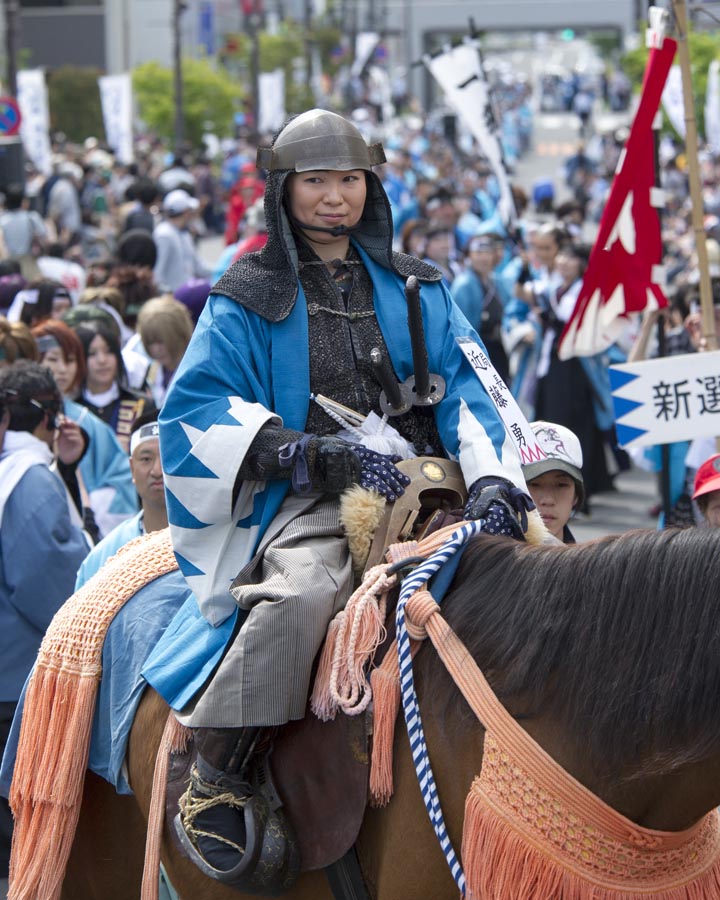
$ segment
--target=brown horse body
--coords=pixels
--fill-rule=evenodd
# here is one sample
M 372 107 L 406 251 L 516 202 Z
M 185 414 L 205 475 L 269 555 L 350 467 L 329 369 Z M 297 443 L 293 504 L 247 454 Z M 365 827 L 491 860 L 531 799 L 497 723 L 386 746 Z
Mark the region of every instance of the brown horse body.
M 529 670 L 539 666 L 531 652 L 551 655 L 552 688 L 534 689 L 516 673 L 487 675 L 504 703 L 541 747 L 598 797 L 641 827 L 682 832 L 720 804 L 720 723 L 715 705 L 720 675 L 720 626 L 708 603 L 720 587 L 720 533 L 705 547 L 701 537 L 629 537 L 627 543 L 630 564 L 652 567 L 637 575 L 656 579 L 641 601 L 624 568 L 617 574 L 609 569 L 615 539 L 575 548 L 513 548 L 503 539 L 482 539 L 462 563 L 457 578 L 480 575 L 489 586 L 493 577 L 506 584 L 508 596 L 518 594 L 537 566 L 553 573 L 553 591 L 564 590 L 557 572 L 565 568 L 572 601 L 540 612 L 548 632 L 541 645 L 526 654 Z M 134 798 L 120 797 L 96 777 L 88 777 L 80 822 L 64 885 L 63 900 L 128 900 L 139 896 L 142 858 L 155 758 L 168 711 L 158 695 L 148 690 L 140 706 L 129 741 L 127 763 Z M 367 810 L 356 847 L 372 900 L 454 900 L 459 895 L 422 803 L 403 722 L 397 723 L 394 747 L 394 795 L 387 807 Z M 451 702 L 438 686 L 444 676 L 433 648 L 427 644 L 415 658 L 415 678 L 430 755 L 450 837 L 457 851 L 461 844 L 465 799 L 471 783 L 482 767 L 483 726 L 468 717 L 464 701 Z M 573 646 L 589 621 L 592 625 L 587 653 L 589 668 L 606 666 L 587 708 L 596 712 L 583 729 L 566 706 L 574 688 L 557 652 L 569 640 Z M 175 849 L 166 821 L 162 849 L 163 863 L 182 900 L 241 900 L 246 896 L 209 880 Z M 570 609 L 570 617 L 586 615 L 587 585 L 574 577 L 587 567 L 591 580 L 603 572 L 608 605 L 620 589 L 629 592 L 608 615 L 608 634 L 616 629 L 619 641 L 637 641 L 634 657 L 627 648 L 607 645 L 605 635 L 593 650 L 592 637 L 602 626 L 592 605 L 583 627 L 568 631 L 558 609 Z M 488 610 L 486 619 L 478 623 L 477 590 L 456 601 L 459 588 L 446 598 L 449 621 L 473 652 L 461 618 L 453 622 L 453 609 L 462 606 L 472 627 L 493 635 L 495 593 L 498 628 L 515 627 L 499 587 L 482 594 Z M 635 733 L 648 738 L 621 755 L 610 772 L 601 765 L 603 734 L 612 756 L 613 713 L 626 694 L 637 710 L 648 710 L 648 721 Z M 287 900 L 332 900 L 322 871 L 302 874 Z M 618 668 L 629 681 L 627 691 L 618 693 L 608 674 Z M 583 697 L 593 673 L 581 672 L 576 658 L 573 664 Z M 500 666 L 504 650 L 479 652 Z M 518 631 L 529 617 L 527 606 L 516 620 Z M 646 622 L 650 636 L 629 634 Z M 663 693 L 670 684 L 677 697 L 666 703 Z M 618 720 L 616 730 L 625 736 L 627 722 Z M 538 632 L 538 623 L 528 622 L 529 636 Z M 710 575 L 702 571 L 698 560 L 707 561 Z M 529 646 L 531 638 L 523 634 L 521 647 Z M 695 722 L 695 709 L 708 720 Z M 688 670 L 688 684 L 676 674 Z M 669 660 L 674 646 L 679 660 Z M 518 571 L 516 583 L 507 573 Z M 617 553 L 624 552 L 620 537 Z M 639 689 L 649 692 L 637 699 Z

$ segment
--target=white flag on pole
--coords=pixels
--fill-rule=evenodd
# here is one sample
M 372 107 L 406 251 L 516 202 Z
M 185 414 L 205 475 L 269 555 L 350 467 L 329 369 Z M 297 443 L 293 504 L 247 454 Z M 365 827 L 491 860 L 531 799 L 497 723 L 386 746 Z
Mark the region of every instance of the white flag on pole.
M 119 162 L 126 164 L 132 163 L 134 157 L 133 148 L 133 106 L 131 77 L 129 73 L 115 75 L 103 76 L 98 79 L 103 117 L 107 142 L 114 152 Z
M 377 47 L 380 40 L 380 35 L 376 32 L 361 32 L 356 35 L 355 50 L 355 58 L 351 69 L 351 73 L 354 77 L 360 74 Z
M 481 153 L 486 157 L 496 177 L 500 191 L 498 210 L 505 225 L 512 223 L 515 216 L 514 203 L 506 170 L 504 165 L 500 139 L 493 119 L 487 83 L 481 65 L 477 42 L 467 38 L 464 42 L 437 55 L 424 57 L 424 63 L 443 91 L 446 101 L 458 114 L 477 142 Z
M 714 59 L 710 64 L 708 73 L 707 88 L 704 113 L 706 141 L 710 150 L 715 154 L 720 153 L 720 61 Z
M 283 69 L 277 69 L 269 73 L 261 73 L 258 80 L 259 84 L 259 111 L 258 128 L 260 133 L 267 134 L 272 133 L 281 127 L 286 118 L 285 101 L 285 77 Z
M 684 104 L 681 69 L 679 65 L 673 65 L 670 69 L 662 96 L 662 104 L 665 112 L 671 124 L 680 137 L 685 138 Z
M 24 149 L 36 169 L 44 175 L 48 175 L 52 172 L 51 147 L 49 136 L 49 118 L 48 97 L 44 71 L 40 69 L 30 69 L 17 72 L 17 97 L 22 117 L 20 133 Z

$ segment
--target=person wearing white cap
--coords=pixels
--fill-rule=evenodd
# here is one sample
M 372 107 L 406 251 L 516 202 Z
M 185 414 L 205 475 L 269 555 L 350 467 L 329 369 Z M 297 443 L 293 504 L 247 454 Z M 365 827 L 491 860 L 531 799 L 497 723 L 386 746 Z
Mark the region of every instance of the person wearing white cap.
M 154 229 L 153 236 L 157 249 L 157 258 L 154 269 L 155 282 L 163 290 L 172 292 L 192 278 L 203 278 L 210 275 L 210 271 L 198 257 L 191 233 L 188 229 L 189 223 L 196 214 L 200 203 L 186 191 L 180 188 L 169 192 L 164 198 L 162 204 L 163 219 Z
M 522 467 L 530 494 L 544 523 L 553 536 L 565 543 L 576 543 L 568 526 L 568 522 L 576 508 L 583 503 L 584 487 L 582 472 L 583 457 L 579 439 L 571 430 L 561 425 L 542 421 L 534 421 L 530 426 L 547 458 Z
M 157 413 L 152 413 L 137 422 L 130 441 L 130 463 L 133 483 L 141 502 L 141 509 L 137 514 L 118 525 L 95 546 L 83 561 L 78 571 L 75 587 L 76 592 L 101 568 L 104 563 L 129 541 L 141 535 L 165 528 L 168 524 L 164 490 L 164 478 L 160 457 Z

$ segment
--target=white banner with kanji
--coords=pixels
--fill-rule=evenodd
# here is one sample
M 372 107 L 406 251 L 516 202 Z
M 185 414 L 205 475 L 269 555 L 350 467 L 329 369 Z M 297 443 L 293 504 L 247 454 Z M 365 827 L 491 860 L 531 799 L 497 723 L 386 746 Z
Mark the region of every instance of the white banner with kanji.
M 277 69 L 271 72 L 261 73 L 258 78 L 259 98 L 259 107 L 258 128 L 261 134 L 271 134 L 280 128 L 287 117 L 285 106 L 285 74 L 283 69 Z
M 52 172 L 51 149 L 49 134 L 49 118 L 48 95 L 44 71 L 39 69 L 18 70 L 17 77 L 17 98 L 22 117 L 20 133 L 25 152 L 37 170 L 47 176 Z
M 105 131 L 108 144 L 113 150 L 120 163 L 127 164 L 131 163 L 134 157 L 133 148 L 133 106 L 131 77 L 129 73 L 109 76 L 102 76 L 98 80 Z
M 611 366 L 609 372 L 616 422 L 617 442 L 624 447 L 643 446 L 689 440 L 699 437 L 714 437 L 720 435 L 720 351 L 675 355 L 674 356 Z

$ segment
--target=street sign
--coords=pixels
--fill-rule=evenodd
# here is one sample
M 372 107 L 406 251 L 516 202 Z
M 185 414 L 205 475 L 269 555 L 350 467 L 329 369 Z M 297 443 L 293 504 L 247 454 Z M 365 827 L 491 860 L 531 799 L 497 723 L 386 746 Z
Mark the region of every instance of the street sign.
M 0 136 L 7 137 L 18 135 L 21 122 L 21 113 L 17 102 L 13 97 L 7 96 L 0 96 Z
M 609 373 L 615 413 L 617 438 L 621 447 L 643 446 L 689 440 L 698 437 L 714 437 L 720 435 L 720 351 L 678 355 L 634 363 L 622 364 L 609 367 Z

